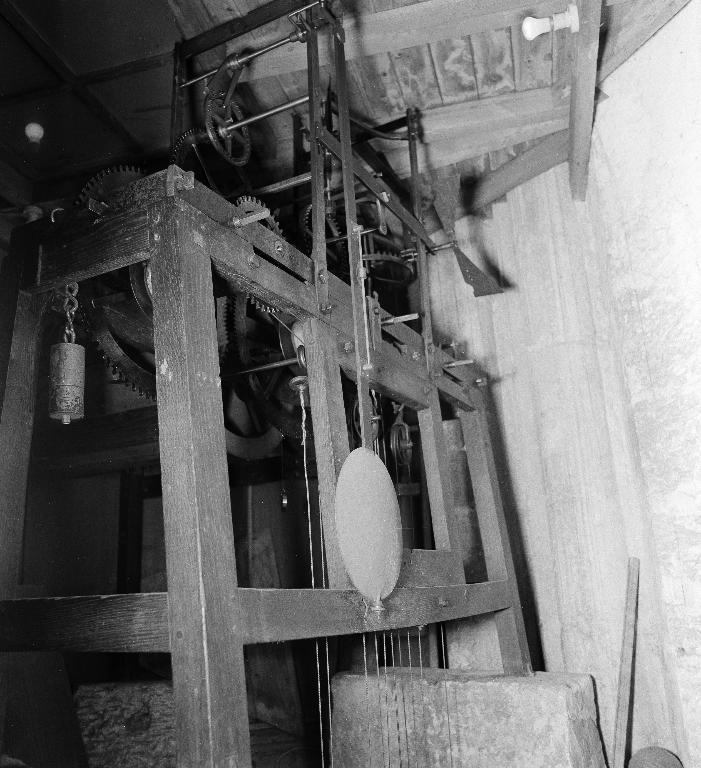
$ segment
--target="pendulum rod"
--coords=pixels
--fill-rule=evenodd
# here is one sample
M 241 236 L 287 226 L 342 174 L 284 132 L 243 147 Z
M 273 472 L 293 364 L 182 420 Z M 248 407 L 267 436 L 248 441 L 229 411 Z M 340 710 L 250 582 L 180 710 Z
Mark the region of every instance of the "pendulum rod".
M 304 472 L 307 507 L 308 536 L 310 560 L 311 586 L 315 590 L 315 575 L 312 532 L 310 495 L 308 471 L 306 423 L 306 410 L 304 396 L 304 388 L 299 386 L 299 395 L 302 412 L 302 418 L 301 422 Z M 325 766 L 324 732 L 321 681 L 321 672 L 319 646 L 319 640 L 315 637 L 315 649 L 317 680 L 318 706 L 320 733 L 321 767 Z
M 381 715 L 382 711 L 381 688 L 379 657 L 377 633 L 373 633 L 374 641 L 375 658 L 376 666 L 378 705 L 378 711 L 380 714 L 380 737 L 382 749 L 383 761 L 383 768 L 385 768 L 387 762 L 386 757 L 384 732 Z
M 338 107 L 338 124 L 341 149 L 341 160 L 350 274 L 351 299 L 353 310 L 355 349 L 356 384 L 359 407 L 359 417 L 362 446 L 372 451 L 373 442 L 371 420 L 372 410 L 369 391 L 369 373 L 372 367 L 369 351 L 367 321 L 367 305 L 365 297 L 365 269 L 363 265 L 360 244 L 362 229 L 357 223 L 356 212 L 355 182 L 349 113 L 343 36 L 344 32 L 341 24 L 337 23 L 333 29 L 334 58 Z

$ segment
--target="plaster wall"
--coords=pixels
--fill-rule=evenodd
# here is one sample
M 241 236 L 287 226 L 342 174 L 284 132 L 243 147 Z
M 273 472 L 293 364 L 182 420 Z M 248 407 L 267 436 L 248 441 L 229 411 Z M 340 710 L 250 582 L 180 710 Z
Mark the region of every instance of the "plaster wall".
M 694 0 L 602 85 L 609 98 L 600 104 L 595 121 L 589 189 L 585 203 L 572 202 L 564 165 L 512 191 L 484 223 L 462 220 L 455 227 L 463 246 L 477 258 L 485 255 L 511 285 L 502 296 L 473 299 L 448 253 L 432 262 L 434 323 L 442 338 L 468 342 L 470 353 L 488 370 L 506 451 L 509 474 L 533 587 L 547 670 L 592 673 L 596 683 L 602 733 L 607 749 L 611 749 L 628 555 L 642 559 L 633 722 L 633 749 L 657 743 L 678 753 L 687 768 L 701 768 L 701 338 L 701 277 L 696 237 L 701 228 L 701 90 L 701 0 Z

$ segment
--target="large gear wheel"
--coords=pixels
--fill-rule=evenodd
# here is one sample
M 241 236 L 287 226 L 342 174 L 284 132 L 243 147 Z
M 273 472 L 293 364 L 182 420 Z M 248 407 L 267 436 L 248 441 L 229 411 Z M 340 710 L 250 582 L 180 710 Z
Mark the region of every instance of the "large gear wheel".
M 127 185 L 143 177 L 143 171 L 136 166 L 126 165 L 117 165 L 104 169 L 88 180 L 76 198 L 75 205 L 79 207 L 88 208 L 94 212 L 101 213 L 105 210 L 115 212 L 121 209 L 124 197 L 123 192 Z
M 219 129 L 226 125 L 228 121 L 238 122 L 244 118 L 241 106 L 233 96 L 241 70 L 232 70 L 229 61 L 225 60 L 209 82 L 205 94 L 203 108 L 206 132 L 213 147 L 226 161 L 235 166 L 242 166 L 248 163 L 251 153 L 251 142 L 248 127 L 245 126 L 225 138 L 220 135 Z

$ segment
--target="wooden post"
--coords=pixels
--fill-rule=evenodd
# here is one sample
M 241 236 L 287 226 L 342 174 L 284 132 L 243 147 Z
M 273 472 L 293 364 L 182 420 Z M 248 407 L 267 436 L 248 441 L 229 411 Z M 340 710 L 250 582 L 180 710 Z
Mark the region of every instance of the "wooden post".
M 15 597 L 20 577 L 28 470 L 34 419 L 37 364 L 40 344 L 41 323 L 45 301 L 45 296 L 31 296 L 17 291 L 17 283 L 11 280 L 18 275 L 14 263 L 3 265 L 9 268 L 11 284 L 3 297 L 6 301 L 0 309 L 0 327 L 3 333 L 0 339 L 0 391 L 2 398 L 0 417 L 0 550 L 0 597 L 7 600 Z M 4 742 L 3 733 L 8 696 L 9 672 L 12 665 L 11 658 L 6 655 L 0 657 L 0 753 Z
M 495 613 L 504 673 L 509 674 L 526 674 L 531 672 L 531 663 L 509 539 L 494 462 L 483 394 L 475 389 L 474 398 L 476 410 L 469 412 L 459 411 L 475 505 L 478 518 L 487 574 L 490 581 L 508 579 L 512 601 L 512 607 Z
M 308 369 L 310 401 L 311 405 L 319 492 L 319 507 L 324 530 L 325 553 L 329 587 L 333 589 L 348 589 L 350 585 L 341 557 L 337 540 L 335 521 L 335 497 L 336 481 L 342 465 L 349 452 L 349 446 L 338 358 L 333 335 L 329 328 L 317 320 L 309 320 L 305 337 L 305 351 Z
M 424 468 L 429 499 L 435 546 L 437 550 L 450 550 L 457 549 L 458 536 L 455 526 L 452 489 L 448 474 L 450 467 L 442 421 L 439 397 L 435 387 L 428 397 L 429 407 L 417 412 L 420 431 Z
M 210 257 L 196 219 L 179 200 L 168 200 L 151 208 L 149 213 L 155 247 L 151 260 L 159 427 L 168 586 L 170 637 L 173 670 L 177 764 L 178 768 L 250 768 L 251 758 L 242 642 L 237 632 L 240 625 L 232 518 L 228 482 Z

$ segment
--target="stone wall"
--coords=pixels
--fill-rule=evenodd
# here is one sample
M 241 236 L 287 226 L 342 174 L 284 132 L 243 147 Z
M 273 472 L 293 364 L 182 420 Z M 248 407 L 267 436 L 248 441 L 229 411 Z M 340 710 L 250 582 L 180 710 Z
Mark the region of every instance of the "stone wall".
M 586 202 L 572 203 L 564 165 L 511 192 L 505 202 L 494 204 L 492 220 L 458 222 L 457 232 L 465 249 L 492 262 L 510 286 L 502 296 L 473 299 L 449 254 L 433 257 L 433 313 L 438 331 L 445 339 L 468 342 L 470 354 L 487 369 L 506 451 L 508 473 L 534 591 L 547 670 L 591 673 L 595 678 L 604 739 L 611 748 L 628 555 L 642 559 L 633 727 L 634 749 L 652 744 L 674 749 L 688 768 L 701 767 L 701 513 L 701 278 L 698 239 L 701 223 L 701 159 L 699 150 L 701 51 L 701 1 L 694 1 L 602 85 L 608 97 L 598 107 L 594 132 L 591 177 Z

